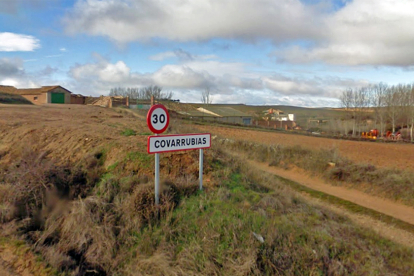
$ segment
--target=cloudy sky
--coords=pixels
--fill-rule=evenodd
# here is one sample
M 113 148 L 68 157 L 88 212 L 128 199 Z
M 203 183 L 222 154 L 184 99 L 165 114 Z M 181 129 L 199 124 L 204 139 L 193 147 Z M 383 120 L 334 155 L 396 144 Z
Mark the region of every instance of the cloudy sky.
M 59 84 L 75 93 L 87 95 L 108 94 L 112 87 L 140 87 L 156 85 L 174 93 L 174 97 L 184 102 L 201 102 L 201 90 L 210 89 L 215 103 L 281 104 L 304 106 L 339 106 L 338 96 L 345 88 L 362 86 L 372 83 L 385 82 L 389 84 L 414 82 L 414 0 L 163 0 L 0 0 L 0 85 L 13 85 L 20 88 Z

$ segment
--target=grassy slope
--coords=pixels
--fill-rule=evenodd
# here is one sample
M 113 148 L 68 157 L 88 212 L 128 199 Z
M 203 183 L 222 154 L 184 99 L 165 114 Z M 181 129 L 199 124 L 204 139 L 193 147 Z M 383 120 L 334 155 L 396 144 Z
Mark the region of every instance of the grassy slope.
M 16 217 L 25 238 L 36 242 L 36 250 L 54 267 L 61 272 L 95 270 L 101 273 L 128 275 L 146 274 L 153 275 L 346 275 L 383 274 L 414 275 L 413 251 L 383 239 L 373 232 L 354 225 L 347 219 L 304 201 L 280 181 L 255 172 L 219 151 L 219 145 L 215 142 L 211 150 L 206 151 L 205 166 L 207 190 L 201 193 L 196 193 L 197 153 L 189 152 L 169 155 L 163 154 L 161 168 L 163 176 L 169 176 L 170 184 L 163 186 L 162 206 L 156 209 L 153 200 L 153 157 L 146 154 L 145 144 L 139 141 L 139 148 L 131 151 L 112 142 L 91 156 L 86 154 L 80 168 L 56 168 L 36 154 L 21 157 L 26 161 L 12 168 L 15 175 L 22 177 L 19 186 L 46 180 L 55 185 L 63 173 L 60 184 L 77 184 L 70 198 L 66 199 L 63 212 L 51 211 L 41 204 L 33 205 L 33 212 L 26 220 Z M 10 202 L 14 197 L 5 196 L 13 188 L 0 180 L 0 187 L 5 191 L 0 194 L 0 221 L 10 221 Z M 136 144 L 138 139 L 121 124 L 115 127 L 120 139 L 127 137 Z M 177 133 L 185 132 L 176 120 L 174 128 Z M 262 235 L 265 243 L 258 242 L 252 232 Z M 135 128 L 135 133 L 144 133 L 147 129 Z M 44 217 L 43 221 L 36 215 L 40 209 Z M 30 194 L 23 194 L 33 201 L 37 199 Z M 38 185 L 39 191 L 44 192 L 42 185 Z
M 208 274 L 231 275 L 361 275 L 368 274 L 373 275 L 393 273 L 404 275 L 414 273 L 414 265 L 410 262 L 414 252 L 378 237 L 374 232 L 354 226 L 346 219 L 326 210 L 312 206 L 298 197 L 274 178 L 266 178 L 251 173 L 247 176 L 240 173 L 248 168 L 241 166 L 228 175 L 222 175 L 223 181 L 217 190 L 188 198 L 175 210 L 167 220 L 152 228 L 147 228 L 137 233 L 136 250 L 142 254 L 133 259 L 136 264 L 134 268 L 143 273 L 150 269 L 157 274 L 173 275 L 183 269 L 190 269 L 185 274 L 204 275 Z M 270 184 L 279 188 L 268 190 L 256 183 Z M 264 243 L 259 242 L 252 233 L 263 235 Z M 161 263 L 158 256 L 163 256 Z
M 32 103 L 23 97 L 19 95 L 11 94 L 0 92 L 0 104 L 32 104 Z

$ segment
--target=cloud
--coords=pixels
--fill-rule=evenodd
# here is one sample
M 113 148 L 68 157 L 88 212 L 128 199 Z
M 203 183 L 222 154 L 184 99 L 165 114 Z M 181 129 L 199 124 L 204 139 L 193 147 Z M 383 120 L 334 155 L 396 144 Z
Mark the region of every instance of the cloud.
M 41 77 L 48 77 L 59 71 L 59 69 L 55 67 L 51 67 L 50 65 L 47 65 L 44 69 L 39 72 L 38 75 Z
M 149 57 L 150 60 L 157 61 L 162 61 L 168 59 L 177 57 L 176 53 L 172 51 L 167 51 L 169 52 L 165 52 L 154 55 Z
M 12 59 L 6 58 L 0 58 L 0 77 L 5 78 L 5 77 L 16 76 L 24 74 L 23 66 L 23 61 L 20 59 L 16 58 Z
M 69 74 L 73 80 L 71 84 L 77 94 L 87 90 L 87 93 L 96 95 L 109 93 L 110 88 L 117 87 L 144 87 L 150 85 L 160 85 L 165 91 L 174 91 L 174 97 L 186 101 L 200 102 L 201 91 L 209 88 L 214 96 L 214 102 L 223 103 L 272 104 L 295 104 L 303 106 L 337 106 L 337 99 L 344 87 L 355 87 L 367 85 L 367 81 L 333 77 L 291 77 L 281 74 L 270 75 L 249 71 L 249 64 L 221 62 L 217 60 L 190 60 L 176 64 L 168 64 L 153 72 L 144 74 L 132 71 L 124 61 L 120 60 L 111 62 L 95 54 L 95 61 L 91 63 L 79 64 L 72 67 Z
M 25 64 L 25 61 L 19 58 L 0 58 L 0 85 L 11 85 L 20 88 L 30 88 L 39 87 L 43 85 L 48 85 L 58 83 L 53 79 L 53 75 L 59 71 L 58 68 L 52 67 L 48 65 L 41 69 L 34 71 L 29 72 L 24 68 Z
M 128 80 L 130 77 L 130 69 L 123 61 L 119 61 L 114 64 L 112 64 L 98 55 L 96 55 L 97 61 L 98 62 L 80 65 L 79 64 L 75 66 L 70 69 L 70 74 L 74 79 L 79 80 L 84 80 L 88 81 L 90 79 L 108 83 L 121 83 Z
M 62 52 L 67 52 L 67 49 L 63 47 L 62 47 L 58 50 Z
M 46 7 L 52 5 L 54 1 L 55 2 L 60 1 L 58 0 L 29 0 L 31 1 L 23 0 L 2 0 L 1 3 L 0 13 L 7 14 L 17 14 L 20 8 L 23 6 L 27 7 L 28 6 L 32 9 L 38 9 Z
M 0 85 L 10 85 L 21 88 L 26 87 L 36 87 L 37 81 L 33 81 L 36 77 L 29 76 L 24 68 L 24 61 L 19 58 L 0 58 Z
M 414 18 L 411 13 L 414 9 L 414 0 L 396 0 L 311 1 L 289 0 L 285 1 L 263 0 L 223 0 L 219 1 L 201 0 L 196 1 L 182 0 L 78 0 L 75 5 L 65 16 L 63 20 L 66 31 L 72 34 L 85 33 L 90 35 L 107 37 L 121 44 L 133 41 L 147 41 L 155 39 L 163 39 L 171 41 L 184 42 L 194 41 L 201 42 L 219 38 L 227 40 L 237 40 L 253 42 L 262 39 L 273 41 L 277 49 L 274 54 L 281 61 L 292 63 L 323 63 L 343 65 L 397 66 L 404 67 L 414 65 Z M 164 60 L 170 58 L 189 58 L 175 51 L 158 54 L 152 57 L 153 60 Z
M 180 0 L 122 0 L 118 1 L 108 0 L 78 0 L 73 9 L 67 13 L 63 21 L 67 32 L 72 34 L 83 33 L 99 36 L 104 36 L 121 43 L 133 41 L 146 41 L 157 38 L 162 38 L 175 41 L 206 41 L 214 38 L 239 39 L 252 41 L 263 38 L 269 38 L 276 42 L 299 39 L 307 39 L 319 36 L 318 29 L 319 13 L 321 12 L 316 6 L 306 5 L 298 0 L 279 1 L 269 0 L 223 0 L 219 1 L 201 0 L 196 1 Z
M 40 48 L 40 44 L 39 40 L 32 36 L 28 35 L 18 34 L 7 32 L 2 32 L 4 33 L 0 33 L 0 52 L 3 51 L 7 52 L 20 51 L 33 51 L 36 49 Z
M 275 55 L 284 61 L 294 63 L 323 62 L 331 64 L 350 65 L 361 65 L 410 66 L 414 65 L 414 28 L 414 18 L 411 13 L 414 9 L 414 2 L 410 0 L 401 0 L 397 1 L 391 0 L 374 1 L 370 0 L 355 0 L 348 3 L 341 9 L 325 18 L 322 31 L 326 36 L 320 40 L 316 40 L 313 47 L 295 46 L 276 51 Z
M 219 58 L 215 55 L 195 55 L 181 49 L 178 49 L 174 51 L 170 51 L 159 53 L 155 55 L 149 57 L 150 60 L 157 61 L 163 61 L 167 59 L 175 58 L 179 60 L 181 62 L 185 62 L 199 60 L 206 60 L 215 59 Z

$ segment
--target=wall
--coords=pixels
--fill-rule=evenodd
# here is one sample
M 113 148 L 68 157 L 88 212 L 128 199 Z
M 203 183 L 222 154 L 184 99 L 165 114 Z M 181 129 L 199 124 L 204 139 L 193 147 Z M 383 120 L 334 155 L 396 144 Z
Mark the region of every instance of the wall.
M 286 128 L 290 129 L 296 126 L 296 123 L 293 121 L 266 121 L 262 120 L 260 121 L 254 121 L 253 124 L 255 125 L 272 128 Z
M 85 104 L 85 97 L 82 97 L 74 96 L 72 94 L 70 102 L 72 104 Z
M 47 98 L 46 93 L 41 93 L 43 94 L 24 95 L 21 96 L 23 97 L 35 104 L 42 104 L 47 103 Z M 37 100 L 35 100 L 35 97 L 37 97 Z
M 217 121 L 226 122 L 224 123 L 240 124 L 244 124 L 243 118 L 244 119 L 251 119 L 251 123 L 252 121 L 252 117 L 236 117 L 230 116 L 232 117 L 223 117 L 217 118 Z

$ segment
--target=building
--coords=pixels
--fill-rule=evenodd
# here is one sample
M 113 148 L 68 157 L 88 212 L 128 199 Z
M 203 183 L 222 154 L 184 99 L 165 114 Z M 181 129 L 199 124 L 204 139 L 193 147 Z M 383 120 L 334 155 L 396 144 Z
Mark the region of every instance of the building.
M 209 119 L 211 118 L 215 121 L 227 123 L 236 124 L 251 125 L 252 123 L 252 116 L 248 114 L 242 112 L 230 107 L 211 106 L 207 106 L 205 107 L 201 107 L 196 110 L 202 114 L 201 116 L 208 118 L 207 114 L 208 115 L 212 115 Z
M 42 86 L 41 88 L 37 88 L 19 89 L 12 86 L 0 86 L 0 92 L 11 94 L 15 94 L 20 95 L 35 104 L 44 104 L 48 103 L 59 104 L 68 104 L 75 103 L 84 104 L 85 97 L 81 95 L 75 95 L 68 90 L 60 86 Z
M 283 111 L 271 108 L 266 110 L 265 110 L 261 113 L 263 113 L 263 120 L 268 121 L 295 121 L 295 115 L 293 114 L 284 114 L 284 112 Z
M 264 115 L 273 114 L 277 115 L 281 115 L 285 113 L 281 110 L 276 109 L 272 108 L 268 109 L 263 111 Z
M 272 121 L 268 121 L 260 120 L 258 121 L 254 121 L 253 123 L 254 125 L 259 126 L 277 129 L 285 129 L 285 130 L 289 129 L 293 129 L 297 126 L 295 121 L 286 120 Z
M 80 94 L 71 94 L 70 103 L 73 104 L 83 104 L 81 105 L 85 104 L 86 100 L 86 97 Z

